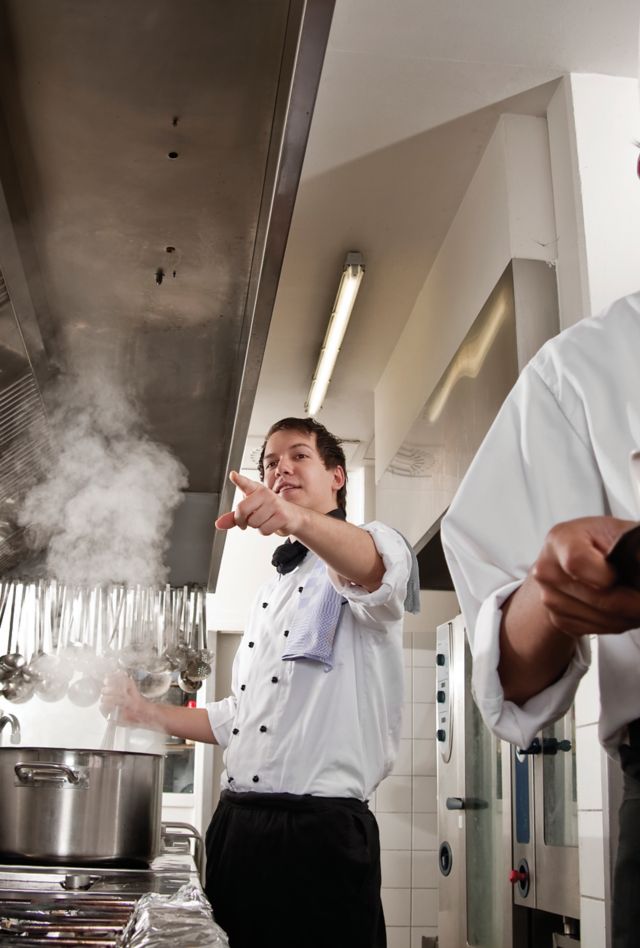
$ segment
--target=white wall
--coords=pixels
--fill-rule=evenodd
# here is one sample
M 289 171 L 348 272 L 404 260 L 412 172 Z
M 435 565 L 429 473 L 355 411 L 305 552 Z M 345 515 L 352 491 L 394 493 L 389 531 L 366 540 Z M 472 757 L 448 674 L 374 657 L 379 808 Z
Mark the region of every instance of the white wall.
M 411 315 L 375 391 L 376 479 L 381 477 L 508 263 L 514 257 L 552 261 L 555 255 L 555 227 L 551 186 L 551 169 L 545 119 L 505 114 L 500 120 L 417 300 Z
M 638 149 L 633 141 L 639 137 L 638 85 L 636 80 L 607 76 L 570 75 L 562 81 L 549 106 L 548 117 L 555 211 L 558 231 L 557 253 L 561 327 L 569 326 L 581 318 L 597 312 L 617 298 L 638 289 L 640 282 L 640 184 L 636 172 Z
M 638 84 L 636 80 L 603 76 L 578 75 L 570 77 L 572 91 L 585 237 L 590 311 L 596 312 L 620 296 L 638 290 L 640 283 L 640 185 L 636 169 L 638 153 L 634 140 L 638 133 Z

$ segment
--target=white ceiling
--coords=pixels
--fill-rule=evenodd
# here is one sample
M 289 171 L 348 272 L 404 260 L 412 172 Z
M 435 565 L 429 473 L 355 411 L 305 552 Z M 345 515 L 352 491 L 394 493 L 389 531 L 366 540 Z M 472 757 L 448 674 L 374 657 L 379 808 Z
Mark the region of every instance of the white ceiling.
M 261 436 L 271 422 L 286 415 L 304 415 L 304 405 L 346 252 L 353 249 L 364 253 L 367 269 L 320 420 L 336 433 L 367 445 L 373 434 L 373 392 L 493 130 L 498 115 L 504 111 L 543 115 L 558 78 L 571 71 L 637 76 L 638 0 L 482 0 L 336 0 L 336 7 L 307 152 L 250 429 L 253 438 Z

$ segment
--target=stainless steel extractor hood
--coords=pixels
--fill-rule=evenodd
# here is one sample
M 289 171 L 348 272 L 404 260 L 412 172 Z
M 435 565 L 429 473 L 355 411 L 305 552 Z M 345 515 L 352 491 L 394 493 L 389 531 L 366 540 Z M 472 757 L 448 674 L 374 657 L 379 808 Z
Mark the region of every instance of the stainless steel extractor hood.
M 169 446 L 188 469 L 190 491 L 213 513 L 231 503 L 225 472 L 240 462 L 276 291 L 333 9 L 331 0 L 135 0 L 1 0 L 0 15 L 0 264 L 29 364 L 41 388 L 53 369 L 69 369 L 81 375 L 105 368 L 131 386 L 149 421 L 151 437 Z M 206 570 L 211 589 L 215 584 L 222 547 L 211 526 Z

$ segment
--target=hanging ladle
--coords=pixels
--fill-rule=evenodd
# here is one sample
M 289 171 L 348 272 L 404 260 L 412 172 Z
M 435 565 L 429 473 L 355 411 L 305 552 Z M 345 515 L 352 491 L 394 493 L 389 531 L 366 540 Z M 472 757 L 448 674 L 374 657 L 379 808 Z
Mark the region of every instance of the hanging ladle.
M 4 678 L 1 684 L 2 695 L 8 700 L 15 703 L 24 703 L 30 699 L 35 689 L 35 683 L 27 673 L 27 662 L 24 656 L 18 652 L 11 652 L 11 643 L 13 636 L 14 620 L 17 621 L 16 640 L 16 648 L 19 641 L 21 610 L 23 603 L 23 591 L 26 599 L 26 592 L 21 585 L 13 584 L 13 593 L 12 605 L 10 614 L 8 652 L 0 658 L 0 669 L 10 672 L 8 677 Z M 17 608 L 18 614 L 17 619 L 15 613 Z M 20 589 L 20 597 L 17 596 Z
M 12 584 L 8 582 L 0 585 L 0 630 L 1 630 L 7 605 L 12 589 Z M 12 675 L 12 670 L 0 664 L 0 684 Z M 9 648 L 10 635 L 9 633 L 8 640 L 8 646 Z
M 19 625 L 22 600 L 22 585 L 13 583 L 12 585 L 13 593 L 9 621 L 8 652 L 4 655 L 0 657 L 0 670 L 7 673 L 4 677 L 8 678 L 15 677 L 26 666 L 27 662 L 24 656 L 18 651 L 12 652 L 12 645 L 14 625 L 14 621 L 16 618 L 16 606 L 18 615 L 17 620 Z M 0 618 L 1 623 L 3 615 Z M 20 598 L 18 595 L 20 590 Z M 18 644 L 16 641 L 16 649 Z

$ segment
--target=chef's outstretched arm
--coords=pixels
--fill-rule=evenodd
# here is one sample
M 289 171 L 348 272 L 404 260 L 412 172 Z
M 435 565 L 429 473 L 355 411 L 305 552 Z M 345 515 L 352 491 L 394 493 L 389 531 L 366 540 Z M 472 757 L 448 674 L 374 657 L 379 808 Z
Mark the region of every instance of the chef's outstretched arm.
M 264 484 L 254 481 L 232 471 L 229 479 L 244 493 L 244 498 L 234 511 L 224 514 L 216 520 L 217 529 L 254 528 L 264 535 L 293 536 L 314 552 L 339 576 L 372 592 L 380 587 L 386 569 L 370 534 L 361 528 L 310 509 L 302 507 L 281 497 Z
M 160 702 L 152 702 L 141 695 L 133 680 L 123 672 L 117 672 L 106 677 L 102 690 L 100 709 L 105 716 L 115 715 L 115 719 L 119 725 L 144 728 L 191 740 L 212 744 L 217 742 L 212 732 L 207 711 L 203 709 L 182 707 Z
M 620 536 L 637 524 L 612 517 L 600 516 L 577 519 L 558 524 L 548 533 L 539 556 L 525 581 L 503 606 L 500 636 L 500 661 L 498 670 L 506 699 L 521 705 L 560 678 L 571 660 L 579 638 L 586 635 L 617 634 L 640 625 L 640 592 L 616 584 L 615 574 L 605 557 Z

